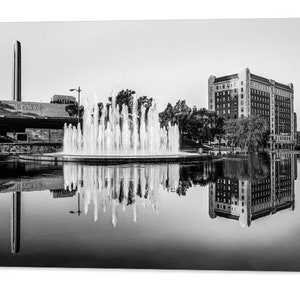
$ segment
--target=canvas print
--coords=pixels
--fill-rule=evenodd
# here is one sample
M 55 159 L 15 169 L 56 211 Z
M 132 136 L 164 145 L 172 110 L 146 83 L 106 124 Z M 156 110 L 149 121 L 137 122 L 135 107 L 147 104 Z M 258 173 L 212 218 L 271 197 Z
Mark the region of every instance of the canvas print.
M 300 71 L 298 31 L 300 27 L 300 19 L 242 19 L 235 20 L 121 21 L 87 22 L 0 23 L 0 266 L 37 267 L 104 268 L 300 271 L 300 211 L 297 204 L 300 139 L 297 122 Z

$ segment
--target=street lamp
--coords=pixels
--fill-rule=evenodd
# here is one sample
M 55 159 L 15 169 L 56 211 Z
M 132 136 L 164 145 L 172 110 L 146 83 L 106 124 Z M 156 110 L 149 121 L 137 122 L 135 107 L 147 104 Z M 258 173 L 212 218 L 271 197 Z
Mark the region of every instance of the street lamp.
M 78 95 L 78 100 L 77 98 L 78 106 L 78 122 L 79 124 L 80 116 L 80 92 L 82 91 L 80 87 L 80 86 L 76 89 L 77 88 L 73 88 L 69 90 L 70 92 L 77 91 Z
M 76 215 L 80 216 L 82 212 L 81 213 L 80 206 L 80 195 L 78 191 L 78 195 L 77 193 L 78 197 L 77 208 L 77 211 L 69 211 L 70 214 L 78 214 Z

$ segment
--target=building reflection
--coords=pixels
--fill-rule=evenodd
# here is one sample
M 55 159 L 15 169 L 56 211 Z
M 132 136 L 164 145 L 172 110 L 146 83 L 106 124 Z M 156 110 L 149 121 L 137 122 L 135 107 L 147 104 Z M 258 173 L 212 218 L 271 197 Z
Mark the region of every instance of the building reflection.
M 238 167 L 234 161 L 228 161 L 224 163 L 223 170 L 223 176 L 217 179 L 216 182 L 209 184 L 209 215 L 212 219 L 220 217 L 238 220 L 242 227 L 250 226 L 253 221 L 257 219 L 268 215 L 272 215 L 279 211 L 288 209 L 295 210 L 295 188 L 294 183 L 297 176 L 296 159 L 293 155 L 287 154 L 279 159 L 272 158 L 268 161 L 260 160 L 256 161 L 252 159 L 245 163 L 252 164 L 247 166 L 247 171 L 252 170 L 252 174 L 243 175 L 242 164 Z
M 56 189 L 50 190 L 50 193 L 51 195 L 54 199 L 59 198 L 66 198 L 75 196 L 77 191 L 76 189 L 71 191 L 67 190 L 63 188 L 59 188 L 61 189 Z

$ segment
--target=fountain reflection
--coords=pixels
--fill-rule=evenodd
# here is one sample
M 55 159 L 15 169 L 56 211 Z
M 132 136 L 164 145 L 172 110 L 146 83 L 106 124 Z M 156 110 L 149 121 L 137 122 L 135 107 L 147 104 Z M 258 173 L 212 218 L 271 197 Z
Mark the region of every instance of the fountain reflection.
M 246 164 L 252 164 L 243 170 L 243 164 L 237 165 L 237 161 L 225 161 L 223 167 L 223 176 L 209 185 L 209 215 L 212 219 L 220 217 L 238 220 L 242 227 L 250 226 L 252 222 L 257 219 L 268 215 L 272 215 L 281 210 L 290 209 L 295 210 L 295 198 L 294 185 L 297 175 L 296 157 L 288 154 L 280 160 L 272 159 L 268 162 L 260 161 L 258 157 L 252 157 Z M 248 176 L 244 176 L 246 172 Z
M 159 203 L 159 192 L 163 189 L 170 192 L 176 192 L 179 185 L 179 172 L 180 164 L 156 165 L 135 165 L 122 167 L 118 166 L 90 166 L 74 164 L 64 164 L 64 185 L 66 190 L 70 191 L 77 190 L 80 195 L 80 198 L 83 204 L 83 211 L 87 215 L 92 204 L 93 206 L 94 221 L 98 220 L 100 208 L 105 213 L 110 205 L 111 213 L 111 222 L 114 228 L 117 223 L 117 215 L 119 210 L 125 211 L 127 206 L 131 206 L 133 222 L 136 222 L 138 217 L 138 206 L 144 207 L 150 207 L 153 211 L 158 212 Z

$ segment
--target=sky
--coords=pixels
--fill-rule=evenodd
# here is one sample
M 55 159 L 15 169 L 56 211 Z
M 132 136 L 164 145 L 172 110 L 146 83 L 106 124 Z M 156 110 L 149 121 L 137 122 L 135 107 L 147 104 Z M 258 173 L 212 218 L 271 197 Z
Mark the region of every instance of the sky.
M 190 106 L 207 107 L 207 93 L 208 79 L 210 75 L 220 76 L 236 73 L 247 66 L 251 72 L 286 84 L 290 82 L 294 83 L 295 93 L 295 110 L 300 117 L 300 104 L 297 100 L 300 95 L 300 40 L 299 35 L 300 19 L 246 19 L 242 20 L 191 20 L 169 21 L 56 22 L 34 23 L 0 23 L 0 100 L 11 100 L 13 42 L 18 39 L 22 45 L 22 101 L 49 102 L 53 94 L 72 94 L 68 89 L 80 86 L 82 90 L 82 97 L 92 99 L 96 93 L 102 101 L 107 99 L 113 90 L 134 89 L 139 97 L 144 95 L 155 98 L 161 111 L 169 102 L 175 104 L 178 99 L 185 99 Z

